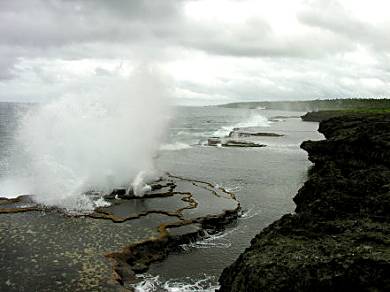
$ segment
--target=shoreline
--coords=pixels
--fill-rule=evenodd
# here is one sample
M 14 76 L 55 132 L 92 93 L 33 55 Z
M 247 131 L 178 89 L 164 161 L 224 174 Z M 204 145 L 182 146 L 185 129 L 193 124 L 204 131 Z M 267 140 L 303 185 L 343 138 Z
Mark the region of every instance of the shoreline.
M 390 109 L 348 109 L 350 110 L 341 109 L 339 110 L 324 110 L 307 112 L 307 113 L 301 116 L 302 121 L 309 122 L 320 122 L 324 121 L 328 119 L 335 118 L 342 116 L 349 116 L 357 118 L 362 117 L 369 117 L 375 115 L 381 115 L 385 116 L 390 114 Z
M 245 250 L 233 264 L 225 269 L 220 277 L 221 291 L 292 291 L 367 290 L 381 291 L 390 289 L 390 212 L 390 114 L 357 115 L 347 116 L 337 117 L 320 123 L 319 131 L 325 135 L 326 140 L 302 142 L 301 147 L 309 153 L 309 160 L 315 164 L 309 171 L 309 178 L 293 200 L 297 206 L 294 214 L 287 214 L 259 233 L 251 242 L 251 246 Z

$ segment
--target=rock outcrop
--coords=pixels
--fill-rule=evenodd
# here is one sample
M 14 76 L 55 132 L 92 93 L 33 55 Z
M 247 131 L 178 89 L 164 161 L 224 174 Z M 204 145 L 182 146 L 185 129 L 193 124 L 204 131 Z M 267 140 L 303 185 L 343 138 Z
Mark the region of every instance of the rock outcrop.
M 208 139 L 208 146 L 223 147 L 238 147 L 245 148 L 262 147 L 266 147 L 266 145 L 249 141 L 246 141 L 241 139 L 237 139 L 219 138 L 213 137 Z
M 332 118 L 338 117 L 346 114 L 347 113 L 348 115 L 348 112 L 340 110 L 333 110 L 329 111 L 316 111 L 308 112 L 304 115 L 300 116 L 303 121 L 314 122 L 319 122 Z
M 176 176 L 165 173 L 159 180 L 150 183 L 151 190 L 141 197 L 132 195 L 127 188 L 116 189 L 104 199 L 111 204 L 98 207 L 92 212 L 75 213 L 54 207 L 48 207 L 35 203 L 32 196 L 20 196 L 14 199 L 0 198 L 0 291 L 133 291 L 133 284 L 140 281 L 136 274 L 145 272 L 152 263 L 164 260 L 171 251 L 181 251 L 180 244 L 187 244 L 213 233 L 221 231 L 225 225 L 237 220 L 240 204 L 232 193 L 220 187 L 207 182 Z M 91 191 L 85 194 L 96 202 L 104 194 Z
M 386 115 L 390 114 L 390 108 L 384 108 L 380 109 L 354 109 L 324 110 L 308 112 L 304 115 L 300 116 L 303 121 L 314 122 L 321 122 L 331 118 L 334 118 L 342 116 L 349 116 L 355 118 L 365 117 L 369 117 L 375 115 L 379 116 L 380 115 Z
M 390 115 L 366 115 L 364 116 L 347 116 L 330 119 L 320 124 L 319 131 L 325 135 L 326 140 L 314 142 L 306 141 L 300 146 L 309 153 L 309 158 L 314 164 L 309 173 L 309 178 L 295 197 L 296 213 L 286 215 L 266 228 L 251 241 L 251 246 L 229 267 L 224 270 L 220 278 L 221 291 L 390 291 Z
M 280 137 L 285 136 L 282 134 L 275 133 L 269 132 L 256 132 L 250 131 L 243 129 L 239 128 L 235 128 L 229 133 L 228 137 L 233 138 L 237 138 L 264 137 Z

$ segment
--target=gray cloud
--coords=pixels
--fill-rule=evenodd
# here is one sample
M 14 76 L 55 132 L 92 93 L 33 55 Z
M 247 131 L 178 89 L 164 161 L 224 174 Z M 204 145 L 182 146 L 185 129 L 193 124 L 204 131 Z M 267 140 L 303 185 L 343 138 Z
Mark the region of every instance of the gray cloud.
M 349 42 L 362 44 L 377 50 L 390 52 L 390 20 L 385 23 L 377 24 L 368 23 L 353 17 L 338 1 L 332 0 L 320 1 L 316 1 L 314 5 L 299 13 L 298 18 L 301 22 L 309 26 L 317 27 L 331 32 L 337 35 L 343 36 L 347 38 Z
M 282 62 L 272 59 L 268 59 L 260 64 L 253 66 L 257 71 L 252 69 L 239 75 L 247 77 L 226 80 L 222 79 L 212 83 L 202 84 L 195 82 L 185 82 L 178 84 L 179 88 L 191 91 L 194 96 L 199 95 L 207 96 L 212 99 L 217 99 L 222 96 L 224 102 L 245 100 L 249 101 L 256 100 L 281 100 L 339 98 L 354 97 L 385 97 L 389 95 L 390 78 L 390 74 L 385 74 L 382 70 L 375 67 L 362 67 L 358 65 L 348 64 L 348 67 L 338 59 L 334 60 L 330 57 L 323 60 L 311 60 L 287 59 Z M 373 84 L 366 84 L 370 82 L 376 82 Z
M 179 90 L 193 96 L 203 96 L 204 100 L 217 99 L 235 100 L 260 98 L 266 99 L 318 98 L 382 95 L 389 95 L 390 65 L 390 22 L 378 24 L 365 22 L 353 16 L 337 0 L 318 0 L 306 2 L 306 7 L 295 16 L 304 29 L 301 33 L 281 34 L 265 19 L 256 16 L 239 23 L 227 23 L 211 20 L 204 22 L 187 17 L 183 8 L 189 0 L 114 0 L 16 0 L 12 1 L 0 1 L 0 84 L 5 91 L 2 96 L 27 94 L 29 86 L 26 80 L 31 79 L 33 84 L 42 84 L 42 88 L 54 84 L 51 80 L 61 80 L 38 68 L 18 68 L 18 62 L 39 58 L 50 60 L 112 59 L 141 61 L 145 59 L 162 63 L 202 53 L 209 58 L 221 58 L 229 63 L 238 58 L 241 62 L 236 62 L 240 76 L 228 75 L 215 76 L 216 81 L 210 85 L 196 80 L 182 80 L 181 76 L 177 76 Z M 344 59 L 345 55 L 355 52 L 362 47 L 367 50 L 373 60 L 372 64 L 358 64 Z M 118 74 L 98 65 L 93 73 L 97 76 L 108 76 Z M 284 74 L 286 68 L 293 72 Z M 11 83 L 11 78 L 20 78 Z M 56 90 L 49 89 L 47 95 Z
M 258 34 L 254 34 L 252 39 L 241 40 L 246 31 L 238 31 L 233 34 L 224 35 L 225 32 L 206 32 L 211 37 L 207 38 L 185 40 L 185 46 L 199 49 L 215 55 L 221 55 L 243 57 L 268 57 L 301 58 L 308 58 L 321 57 L 325 55 L 346 51 L 350 51 L 354 49 L 354 44 L 352 44 L 344 38 L 336 35 L 324 33 L 320 36 L 316 34 L 312 34 L 302 37 L 296 37 L 290 38 L 282 37 L 278 37 L 270 33 L 265 35 Z
M 26 49 L 21 55 L 47 55 L 60 50 L 63 58 L 78 58 L 77 49 L 67 50 L 68 54 L 64 54 L 64 48 L 88 46 L 93 45 L 96 49 L 89 52 L 102 55 L 101 51 L 110 51 L 105 49 L 109 46 L 123 45 L 131 49 L 141 51 L 147 46 L 166 47 L 180 47 L 201 50 L 211 54 L 254 57 L 271 56 L 294 57 L 314 57 L 342 50 L 349 50 L 354 46 L 341 36 L 328 33 L 318 34 L 313 33 L 300 37 L 278 37 L 266 21 L 259 19 L 252 19 L 241 25 L 214 23 L 203 24 L 186 18 L 183 13 L 183 0 L 146 1 L 140 0 L 124 1 L 126 0 L 109 1 L 99 0 L 95 1 L 57 0 L 48 1 L 38 0 L 20 1 L 0 1 L 0 17 L 2 24 L 0 28 L 0 45 L 8 46 L 11 51 L 17 47 Z M 308 16 L 304 20 L 308 22 Z
M 31 0 L 29 1 L 4 1 L 0 3 L 0 17 L 2 21 L 0 32 L 2 44 L 49 48 L 53 46 L 58 46 L 75 43 L 102 42 L 118 42 L 150 37 L 169 27 L 171 20 L 177 21 L 179 15 L 176 1 L 169 0 L 165 1 L 143 1 L 139 0 L 129 1 L 120 0 L 116 1 L 77 1 L 73 0 L 63 1 L 57 0 L 53 1 Z

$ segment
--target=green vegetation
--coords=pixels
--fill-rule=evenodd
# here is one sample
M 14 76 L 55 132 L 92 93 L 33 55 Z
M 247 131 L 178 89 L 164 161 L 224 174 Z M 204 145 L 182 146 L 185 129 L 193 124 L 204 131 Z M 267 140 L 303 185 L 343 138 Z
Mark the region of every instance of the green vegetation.
M 261 108 L 277 110 L 306 111 L 341 110 L 353 110 L 357 111 L 361 110 L 388 111 L 390 110 L 390 99 L 382 98 L 384 99 L 363 99 L 352 98 L 348 99 L 331 99 L 319 100 L 297 101 L 277 101 L 241 102 L 225 104 L 219 106 L 229 108 L 247 108 L 252 109 Z
M 303 121 L 309 121 L 318 122 L 326 120 L 332 118 L 336 117 L 349 115 L 350 116 L 358 116 L 379 115 L 390 114 L 390 108 L 385 108 L 379 109 L 371 108 L 373 109 L 368 108 L 370 109 L 351 109 L 324 111 L 315 111 L 309 112 L 302 116 L 301 117 Z

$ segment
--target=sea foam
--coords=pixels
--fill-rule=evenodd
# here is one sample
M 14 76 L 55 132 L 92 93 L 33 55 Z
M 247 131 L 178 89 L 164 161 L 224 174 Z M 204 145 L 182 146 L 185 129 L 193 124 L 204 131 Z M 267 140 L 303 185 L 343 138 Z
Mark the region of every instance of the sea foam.
M 240 128 L 261 127 L 269 127 L 271 123 L 267 118 L 261 115 L 256 113 L 257 114 L 253 114 L 248 118 L 244 120 L 233 125 L 225 126 L 224 126 L 217 130 L 211 135 L 213 136 L 220 137 L 224 137 L 228 135 L 235 128 Z
M 16 194 L 33 194 L 36 201 L 45 205 L 63 207 L 67 209 L 91 209 L 96 205 L 82 194 L 92 190 L 107 192 L 118 186 L 126 186 L 136 179 L 137 186 L 145 186 L 137 176 L 141 171 L 150 172 L 154 171 L 153 157 L 158 150 L 166 132 L 170 111 L 169 103 L 170 91 L 169 82 L 152 68 L 144 67 L 134 70 L 129 79 L 120 78 L 104 79 L 99 85 L 102 90 L 98 95 L 78 95 L 62 96 L 51 102 L 33 108 L 21 118 L 15 140 L 21 150 L 16 157 L 10 159 L 17 167 L 18 172 L 7 178 L 7 189 L 0 190 L 1 194 L 11 191 Z M 98 200 L 98 204 L 105 204 Z
M 161 280 L 160 276 L 153 276 L 148 274 L 138 275 L 138 276 L 141 281 L 137 284 L 133 286 L 134 290 L 138 292 L 152 292 L 156 291 L 179 292 L 211 292 L 215 291 L 220 287 L 216 283 L 215 277 L 211 276 L 204 275 L 199 279 L 192 279 L 188 277 L 187 278 L 174 280 L 174 279 L 163 281 Z

